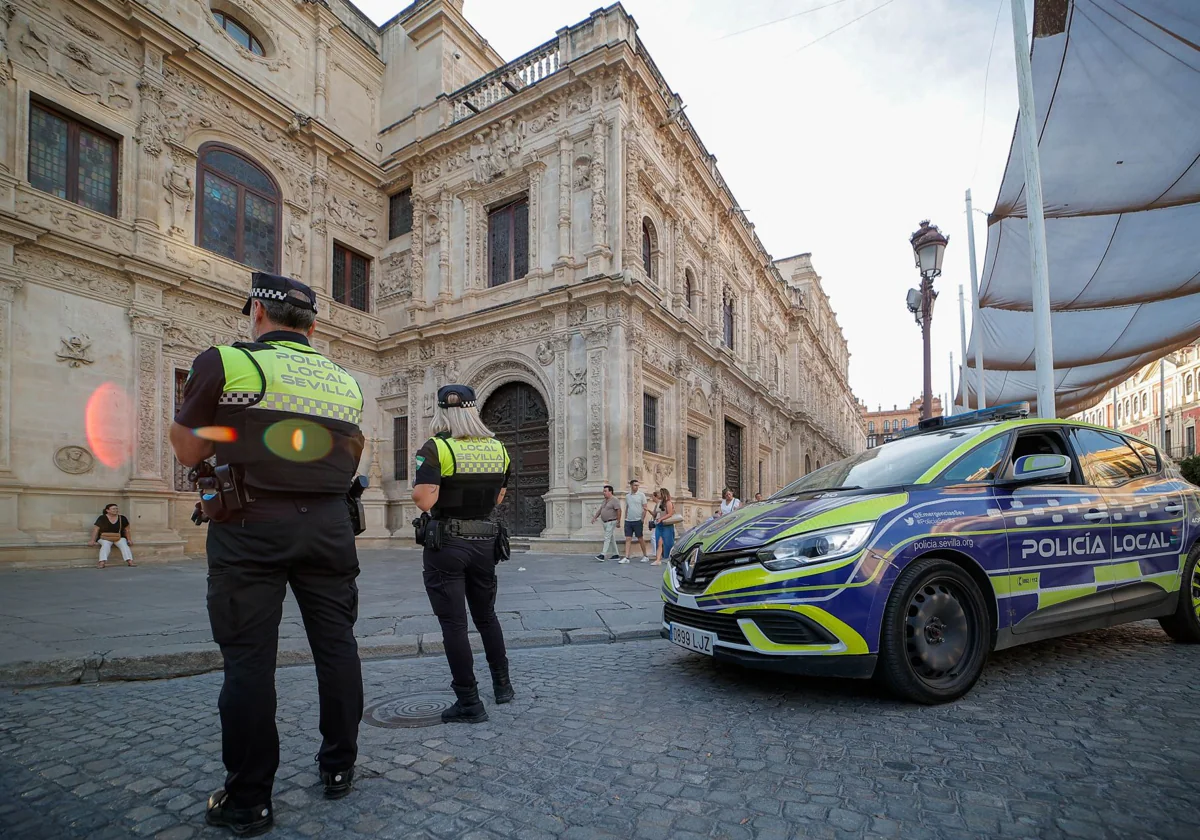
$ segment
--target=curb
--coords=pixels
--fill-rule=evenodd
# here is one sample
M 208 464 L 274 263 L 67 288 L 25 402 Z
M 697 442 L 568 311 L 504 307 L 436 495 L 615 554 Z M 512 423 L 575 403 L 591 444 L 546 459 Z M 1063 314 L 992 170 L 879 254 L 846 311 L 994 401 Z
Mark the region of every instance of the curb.
M 0 689 L 12 690 L 113 682 L 167 679 L 197 675 L 222 670 L 223 661 L 219 649 L 210 644 L 165 646 L 152 653 L 141 650 L 115 650 L 76 656 L 0 664 Z M 660 625 L 648 624 L 562 630 L 523 630 L 505 632 L 505 642 L 509 649 L 530 649 L 572 645 L 610 643 L 661 638 Z M 362 661 L 420 658 L 445 654 L 441 632 L 418 635 L 358 637 L 359 656 Z M 280 639 L 276 667 L 312 664 L 311 651 L 302 639 Z M 469 633 L 473 652 L 483 652 L 479 633 Z

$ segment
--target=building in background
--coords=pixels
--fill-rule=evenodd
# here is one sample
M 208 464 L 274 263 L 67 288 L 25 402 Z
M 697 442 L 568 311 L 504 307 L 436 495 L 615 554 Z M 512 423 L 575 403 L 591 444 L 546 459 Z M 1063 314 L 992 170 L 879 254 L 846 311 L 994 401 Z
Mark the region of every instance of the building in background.
M 893 439 L 897 434 L 910 428 L 917 426 L 921 418 L 923 399 L 918 397 L 913 399 L 908 407 L 902 408 L 894 405 L 892 410 L 885 410 L 880 406 L 874 411 L 868 410 L 865 404 L 859 402 L 859 411 L 866 428 L 866 448 L 873 448 Z M 942 399 L 935 396 L 932 402 L 932 417 L 942 416 Z
M 1144 439 L 1166 451 L 1172 458 L 1179 459 L 1197 454 L 1196 428 L 1200 418 L 1200 340 L 1142 368 L 1133 376 L 1112 388 L 1102 401 L 1076 414 L 1072 418 L 1110 427 Z M 1159 395 L 1165 393 L 1165 422 Z
M 106 502 L 120 501 L 136 528 L 142 557 L 201 551 L 203 532 L 187 520 L 194 501 L 165 437 L 192 358 L 208 346 L 247 337 L 241 310 L 253 268 L 292 275 L 310 284 L 321 297 L 315 347 L 356 374 L 366 395 L 369 546 L 410 537 L 412 456 L 426 435 L 438 385 L 455 380 L 476 388 L 485 419 L 511 448 L 515 470 L 504 511 L 514 533 L 564 541 L 601 536 L 588 513 L 606 482 L 621 487 L 632 477 L 673 491 L 687 526 L 706 517 L 723 485 L 747 499 L 865 446 L 866 435 L 847 381 L 849 350 L 808 255 L 773 261 L 619 4 L 568 27 L 547 21 L 549 41 L 507 64 L 463 16 L 461 0 L 419 0 L 379 27 L 348 2 L 14 0 L 0 4 L 0 140 L 0 560 L 79 560 L 89 524 Z

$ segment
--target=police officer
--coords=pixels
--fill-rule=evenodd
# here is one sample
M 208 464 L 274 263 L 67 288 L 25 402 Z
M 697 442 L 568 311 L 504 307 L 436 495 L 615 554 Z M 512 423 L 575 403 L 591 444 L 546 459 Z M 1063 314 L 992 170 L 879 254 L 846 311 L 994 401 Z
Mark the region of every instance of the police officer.
M 470 387 L 449 384 L 439 389 L 430 438 L 416 454 L 417 469 L 412 497 L 416 505 L 433 517 L 424 529 L 424 582 L 431 605 L 440 622 L 457 702 L 441 715 L 444 722 L 480 723 L 489 717 L 479 696 L 467 632 L 467 607 L 482 640 L 492 677 L 495 702 L 508 703 L 513 697 L 503 636 L 494 608 L 497 591 L 496 563 L 507 558 L 507 538 L 500 525 L 488 519 L 495 506 L 503 501 L 510 473 L 510 458 L 505 448 L 483 424 L 476 407 L 476 395 Z
M 359 427 L 364 400 L 355 378 L 309 346 L 316 314 L 316 296 L 309 287 L 289 278 L 256 272 L 243 314 L 250 315 L 252 342 L 210 348 L 195 358 L 169 438 L 178 460 L 190 467 L 215 454 L 217 465 L 229 464 L 238 492 L 220 495 L 226 511 L 214 517 L 207 534 L 208 576 L 207 604 L 213 636 L 224 657 L 224 681 L 219 700 L 226 782 L 208 801 L 206 821 L 243 837 L 266 832 L 273 826 L 272 787 L 279 760 L 274 671 L 285 587 L 289 582 L 300 608 L 318 674 L 322 744 L 317 758 L 326 798 L 340 798 L 351 791 L 363 701 L 361 667 L 353 629 L 357 616 L 359 566 L 346 496 L 365 443 Z

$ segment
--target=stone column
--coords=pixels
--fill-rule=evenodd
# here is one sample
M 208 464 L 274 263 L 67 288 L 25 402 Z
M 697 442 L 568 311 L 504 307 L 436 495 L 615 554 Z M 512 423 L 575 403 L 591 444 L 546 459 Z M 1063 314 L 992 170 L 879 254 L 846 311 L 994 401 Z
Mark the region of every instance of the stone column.
M 558 244 L 559 256 L 554 264 L 556 279 L 565 279 L 565 268 L 572 263 L 571 230 L 571 186 L 573 166 L 573 143 L 568 132 L 564 131 L 559 132 L 559 166 L 558 170 L 559 186 L 558 215 Z
M 601 115 L 592 125 L 591 196 L 591 221 L 593 241 L 591 249 L 587 253 L 588 265 L 587 276 L 593 276 L 611 271 L 612 250 L 609 244 L 607 213 L 608 197 L 607 168 L 607 142 L 608 124 Z
M 0 126 L 4 126 L 5 130 L 0 132 L 0 171 L 12 174 L 15 163 L 10 159 L 11 149 L 9 139 L 10 132 L 7 127 L 12 125 L 8 117 L 15 114 L 11 81 L 13 77 L 10 59 L 9 36 L 9 27 L 15 14 L 15 8 L 11 2 L 0 2 Z
M 129 486 L 139 485 L 138 489 L 164 489 L 165 480 L 162 471 L 165 431 L 162 427 L 162 340 L 168 321 L 154 313 L 140 311 L 136 308 L 129 311 L 134 344 L 134 393 L 136 406 L 133 457 L 133 477 Z
M 5 270 L 0 276 L 0 544 L 25 542 L 27 536 L 18 529 L 18 512 L 19 490 L 14 486 L 19 482 L 12 472 L 11 453 L 12 362 L 12 306 L 15 294 L 22 286 L 22 280 Z
M 161 156 L 165 131 L 161 105 L 164 93 L 162 67 L 163 53 L 150 43 L 143 43 L 142 70 L 137 86 L 140 94 L 140 115 L 135 135 L 137 184 L 135 207 L 135 227 L 159 230 L 165 190 L 173 202 L 190 202 L 194 195 L 194 188 L 189 197 L 185 188 L 189 175 L 195 184 L 194 176 L 184 172 L 178 174 L 178 192 L 172 192 L 171 173 L 167 174 L 165 182 L 162 175 Z M 185 206 L 176 215 L 181 219 L 188 212 Z
M 438 256 L 439 276 L 439 302 L 449 302 L 453 296 L 453 280 L 451 270 L 451 251 L 450 222 L 452 210 L 452 196 L 448 190 L 442 189 L 439 198 L 438 231 L 439 252 Z
M 326 212 L 328 181 L 328 156 L 319 150 L 316 155 L 316 165 L 311 180 L 311 198 L 312 216 L 310 226 L 310 258 L 309 278 L 314 280 L 313 288 L 329 294 L 332 290 L 327 286 L 332 280 L 328 277 L 329 255 L 328 234 Z
M 540 277 L 542 273 L 540 260 L 541 204 L 541 192 L 543 175 L 547 167 L 545 163 L 536 160 L 525 168 L 529 178 L 529 202 L 528 223 L 529 227 L 528 242 L 528 273 L 532 276 Z
M 426 200 L 421 196 L 414 193 L 412 197 L 412 206 L 413 220 L 411 237 L 412 265 L 412 292 L 411 299 L 409 304 L 410 308 L 419 308 L 425 305 L 426 301 L 425 250 Z
M 318 33 L 316 40 L 315 85 L 314 98 L 314 116 L 319 120 L 325 120 L 328 79 L 327 67 L 328 61 L 328 53 L 331 42 L 329 35 L 322 24 L 318 22 Z M 318 9 L 318 21 L 321 13 Z

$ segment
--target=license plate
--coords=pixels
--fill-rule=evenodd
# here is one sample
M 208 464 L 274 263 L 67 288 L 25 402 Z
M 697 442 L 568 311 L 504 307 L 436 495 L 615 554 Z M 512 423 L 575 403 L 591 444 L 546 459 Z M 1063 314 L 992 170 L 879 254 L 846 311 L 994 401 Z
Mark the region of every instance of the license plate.
M 677 645 L 709 656 L 713 656 L 713 649 L 716 639 L 715 634 L 672 623 L 670 627 L 670 641 Z

